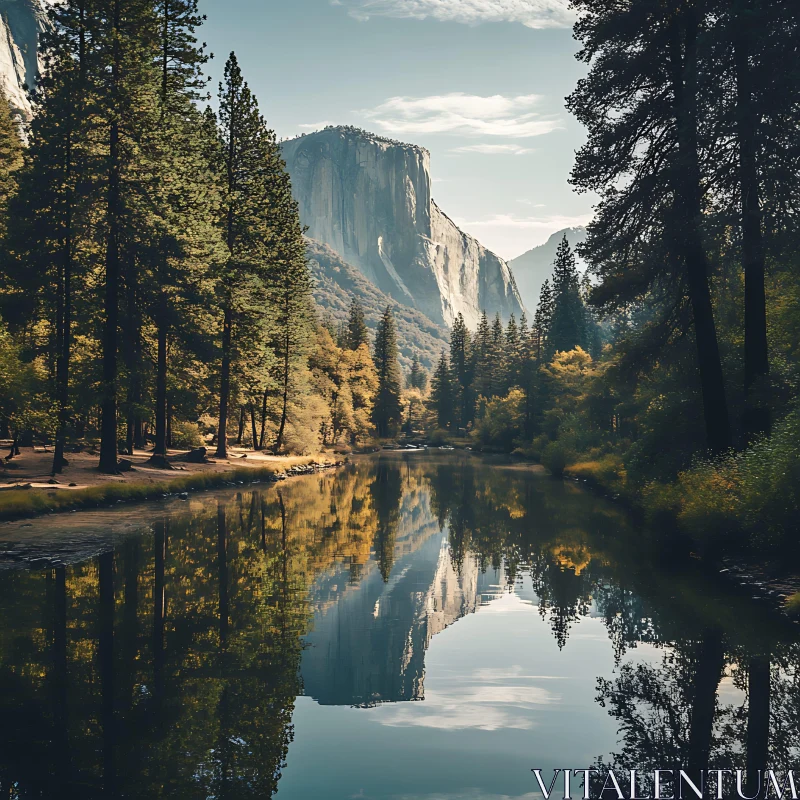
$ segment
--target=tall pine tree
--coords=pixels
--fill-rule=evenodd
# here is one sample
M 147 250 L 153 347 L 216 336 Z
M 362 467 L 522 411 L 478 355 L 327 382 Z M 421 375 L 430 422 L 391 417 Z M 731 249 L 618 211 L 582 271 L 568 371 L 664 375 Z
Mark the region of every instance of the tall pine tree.
M 377 329 L 374 347 L 374 362 L 378 378 L 378 387 L 373 406 L 372 417 L 379 437 L 384 438 L 395 434 L 399 429 L 402 418 L 401 393 L 401 376 L 398 360 L 398 351 L 395 324 L 391 308 L 387 306 Z

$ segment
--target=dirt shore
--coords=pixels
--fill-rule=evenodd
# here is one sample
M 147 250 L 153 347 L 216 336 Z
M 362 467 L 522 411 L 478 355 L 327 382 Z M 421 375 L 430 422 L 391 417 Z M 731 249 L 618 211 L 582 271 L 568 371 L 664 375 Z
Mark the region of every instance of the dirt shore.
M 69 465 L 56 477 L 51 476 L 53 451 L 38 448 L 23 448 L 21 454 L 0 467 L 0 521 L 40 514 L 96 507 L 113 503 L 141 501 L 166 494 L 184 493 L 221 486 L 230 481 L 242 482 L 277 480 L 292 474 L 300 474 L 331 467 L 338 463 L 335 456 L 327 454 L 295 457 L 275 456 L 235 447 L 230 448 L 228 459 L 209 458 L 204 464 L 185 461 L 186 451 L 170 451 L 168 468 L 159 468 L 148 463 L 151 454 L 146 451 L 135 451 L 133 455 L 122 457 L 131 463 L 126 470 L 114 475 L 103 474 L 97 469 L 98 457 L 92 453 L 72 453 L 68 455 Z

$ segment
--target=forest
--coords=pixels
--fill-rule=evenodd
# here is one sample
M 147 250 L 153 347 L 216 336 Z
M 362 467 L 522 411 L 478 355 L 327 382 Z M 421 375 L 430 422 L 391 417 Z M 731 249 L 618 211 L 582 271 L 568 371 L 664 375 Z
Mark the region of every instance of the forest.
M 269 128 L 233 54 L 227 59 L 214 113 L 203 70 L 210 57 L 195 35 L 202 22 L 195 0 L 78 0 L 55 6 L 42 44 L 46 68 L 33 97 L 36 112 L 30 125 L 22 125 L 0 97 L 0 273 L 0 436 L 13 441 L 8 459 L 35 442 L 53 445 L 53 475 L 67 467 L 69 451 L 86 446 L 97 450 L 101 472 L 116 473 L 119 455 L 151 447 L 150 465 L 168 467 L 168 449 L 215 445 L 217 458 L 227 458 L 229 441 L 272 452 L 314 452 L 346 435 L 349 442 L 393 431 L 399 418 L 401 384 L 394 316 L 387 308 L 371 350 L 362 308 L 354 301 L 346 331 L 317 317 L 303 231 L 275 133 Z
M 23 127 L 0 99 L 0 437 L 12 440 L 10 458 L 35 440 L 53 445 L 53 475 L 64 470 L 74 449 L 91 447 L 103 472 L 117 472 L 119 455 L 148 447 L 153 465 L 168 466 L 168 450 L 209 445 L 224 459 L 231 443 L 275 453 L 312 453 L 406 440 L 516 454 L 540 461 L 554 474 L 587 481 L 646 511 L 652 521 L 676 522 L 698 542 L 780 548 L 796 543 L 800 516 L 800 412 L 797 395 L 800 361 L 800 250 L 797 202 L 800 191 L 800 18 L 788 0 L 637 0 L 625 4 L 576 0 L 578 57 L 588 68 L 566 104 L 588 133 L 569 178 L 576 191 L 599 196 L 579 258 L 564 240 L 531 320 L 484 316 L 474 332 L 458 317 L 432 375 L 419 362 L 436 339 L 399 360 L 397 318 L 407 327 L 409 314 L 387 305 L 373 337 L 357 295 L 337 318 L 316 308 L 306 242 L 277 140 L 231 53 L 214 103 L 204 71 L 210 56 L 196 37 L 203 21 L 193 0 L 71 0 L 55 6 L 43 49 L 47 69 L 33 96 L 36 113 Z
M 595 191 L 600 199 L 585 243 L 577 248 L 589 268 L 582 278 L 566 240 L 560 247 L 551 280 L 544 285 L 532 325 L 483 321 L 475 334 L 457 323 L 433 378 L 432 396 L 441 430 L 466 429 L 480 445 L 519 452 L 541 460 L 552 472 L 588 481 L 646 510 L 651 520 L 675 521 L 705 547 L 740 544 L 766 549 L 796 545 L 800 512 L 800 410 L 798 406 L 800 295 L 797 204 L 800 169 L 800 24 L 795 3 L 751 0 L 621 4 L 578 0 L 579 19 L 574 32 L 589 72 L 567 99 L 567 107 L 587 129 L 587 141 L 577 154 L 570 180 L 577 191 Z

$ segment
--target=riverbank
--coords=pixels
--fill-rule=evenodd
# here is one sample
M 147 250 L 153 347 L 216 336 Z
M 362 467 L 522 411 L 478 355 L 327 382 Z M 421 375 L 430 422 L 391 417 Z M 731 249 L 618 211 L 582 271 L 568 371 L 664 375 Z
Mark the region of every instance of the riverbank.
M 0 475 L 0 522 L 44 514 L 95 508 L 127 502 L 135 502 L 173 495 L 183 496 L 193 492 L 240 483 L 275 482 L 289 477 L 332 468 L 343 463 L 341 459 L 327 454 L 294 457 L 270 455 L 233 447 L 227 459 L 209 458 L 199 464 L 186 460 L 186 451 L 170 451 L 168 458 L 169 468 L 159 468 L 149 464 L 150 452 L 136 451 L 126 458 L 125 471 L 111 476 L 98 471 L 96 455 L 82 452 L 69 454 L 69 465 L 59 476 L 51 477 L 52 453 L 39 448 L 23 448 L 21 454 L 5 464 Z

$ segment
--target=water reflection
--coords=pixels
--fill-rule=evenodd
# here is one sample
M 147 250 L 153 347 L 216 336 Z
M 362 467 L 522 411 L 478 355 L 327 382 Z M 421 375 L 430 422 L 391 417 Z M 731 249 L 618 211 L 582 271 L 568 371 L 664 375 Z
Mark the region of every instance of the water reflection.
M 307 775 L 314 771 L 327 798 L 362 796 L 422 797 L 446 787 L 453 795 L 480 798 L 533 792 L 529 768 L 565 766 L 539 762 L 533 749 L 552 737 L 562 761 L 580 763 L 585 751 L 603 754 L 597 764 L 623 769 L 747 767 L 749 794 L 756 793 L 759 769 L 794 767 L 800 726 L 800 647 L 790 626 L 688 566 L 658 567 L 618 508 L 525 470 L 466 458 L 389 455 L 273 488 L 205 496 L 180 513 L 161 513 L 146 531 L 127 535 L 92 561 L 35 572 L 5 571 L 0 588 L 0 798 L 245 798 L 322 796 Z M 492 668 L 471 668 L 464 644 L 440 635 L 461 619 L 483 619 L 472 629 L 495 658 Z M 538 615 L 556 653 L 546 664 L 542 639 L 524 653 L 530 663 L 503 662 L 515 637 L 532 634 L 516 614 Z M 385 763 L 358 764 L 358 786 L 336 754 L 371 738 Z M 445 765 L 421 730 L 472 730 L 473 739 L 453 738 Z M 415 753 L 415 772 L 392 777 L 393 748 L 410 751 L 427 747 L 428 760 Z M 593 637 L 594 652 L 609 652 L 608 668 L 581 655 L 571 638 Z M 357 707 L 328 733 L 324 707 Z M 508 758 L 513 746 L 498 731 L 526 738 L 526 757 Z M 426 669 L 437 640 L 442 642 L 431 687 L 426 694 Z M 553 728 L 549 708 L 567 713 L 564 731 Z M 597 697 L 584 700 L 577 688 L 589 685 Z M 579 748 L 577 731 L 594 736 Z

